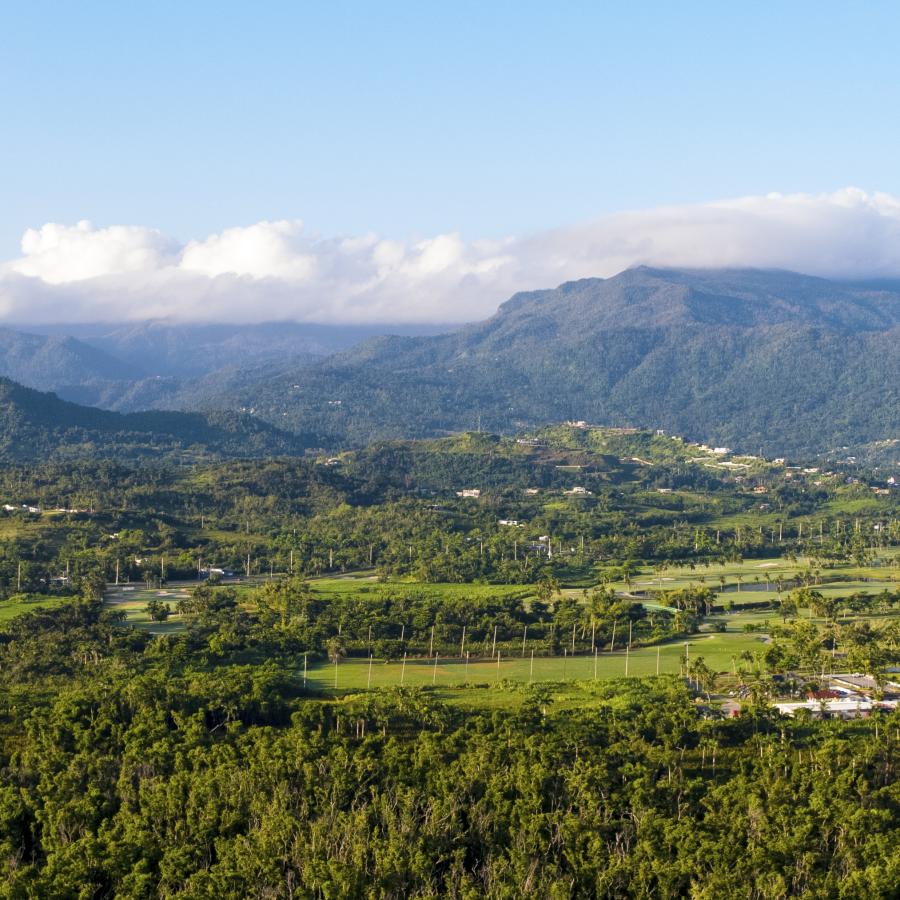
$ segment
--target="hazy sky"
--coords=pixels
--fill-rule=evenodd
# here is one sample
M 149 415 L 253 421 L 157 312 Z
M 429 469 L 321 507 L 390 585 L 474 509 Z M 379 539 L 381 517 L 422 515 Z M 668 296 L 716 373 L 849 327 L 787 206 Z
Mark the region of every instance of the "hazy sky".
M 785 203 L 788 245 L 765 255 L 772 205 L 749 238 L 745 213 L 739 213 L 742 243 L 715 242 L 716 254 L 668 235 L 660 259 L 671 262 L 777 264 L 834 272 L 900 272 L 900 251 L 894 251 L 900 178 L 900 66 L 896 49 L 900 6 L 892 3 L 472 3 L 208 3 L 34 2 L 0 2 L 0 110 L 0 316 L 16 318 L 22 305 L 37 302 L 45 318 L 77 296 L 82 316 L 116 313 L 104 279 L 117 278 L 139 299 L 121 315 L 174 314 L 161 299 L 161 286 L 186 310 L 220 301 L 223 314 L 240 315 L 243 303 L 262 302 L 261 310 L 307 318 L 442 318 L 433 307 L 468 289 L 467 316 L 496 305 L 501 292 L 535 279 L 607 273 L 613 262 L 654 261 L 661 221 L 672 227 L 672 207 L 708 223 L 698 240 L 716 234 L 702 205 L 746 197 L 758 207 L 771 192 L 804 196 L 805 215 Z M 843 215 L 848 203 L 866 211 L 878 245 L 875 259 L 860 240 L 858 219 Z M 863 256 L 816 266 L 815 260 L 839 251 L 844 239 L 855 239 Z M 814 203 L 841 219 L 817 225 Z M 567 238 L 575 236 L 578 265 L 570 265 Z M 817 227 L 831 240 L 816 257 Z M 645 218 L 609 215 L 643 209 Z

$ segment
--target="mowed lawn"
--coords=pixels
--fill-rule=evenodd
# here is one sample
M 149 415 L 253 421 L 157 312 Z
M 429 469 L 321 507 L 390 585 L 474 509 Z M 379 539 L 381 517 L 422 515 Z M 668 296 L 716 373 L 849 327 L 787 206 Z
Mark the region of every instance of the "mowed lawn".
M 495 660 L 473 659 L 468 662 L 459 658 L 415 660 L 385 662 L 380 660 L 344 659 L 338 665 L 323 663 L 307 667 L 308 686 L 325 691 L 338 691 L 405 686 L 484 684 L 505 680 L 523 683 L 575 680 L 604 680 L 625 677 L 638 677 L 656 675 L 658 655 L 659 674 L 679 674 L 687 642 L 690 659 L 702 658 L 711 669 L 722 672 L 731 671 L 733 660 L 746 650 L 757 651 L 764 648 L 765 637 L 758 634 L 728 633 L 693 636 L 687 641 L 672 642 L 654 647 L 636 648 L 631 651 L 600 652 L 596 655 L 582 654 L 571 657 L 534 657 L 533 664 L 528 650 L 524 659 L 521 655 Z
M 76 601 L 71 597 L 45 597 L 37 595 L 26 600 L 11 599 L 0 601 L 0 623 L 7 622 L 21 615 L 41 609 L 51 609 Z

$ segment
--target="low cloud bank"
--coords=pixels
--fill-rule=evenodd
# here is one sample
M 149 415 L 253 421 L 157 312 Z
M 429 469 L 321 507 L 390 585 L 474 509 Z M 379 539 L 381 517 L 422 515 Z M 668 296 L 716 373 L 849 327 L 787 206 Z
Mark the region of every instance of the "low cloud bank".
M 0 319 L 10 322 L 79 322 L 157 319 L 245 322 L 287 319 L 328 323 L 470 321 L 488 316 L 515 291 L 555 286 L 564 281 L 593 276 L 607 277 L 636 264 L 695 267 L 745 266 L 782 268 L 831 277 L 900 276 L 900 198 L 848 188 L 831 194 L 770 195 L 609 215 L 594 222 L 526 236 L 487 241 L 466 241 L 454 233 L 406 243 L 373 235 L 327 238 L 309 232 L 299 220 L 266 222 L 232 228 L 183 245 L 155 229 L 138 226 L 97 227 L 84 221 L 71 226 L 49 223 L 24 233 L 20 257 L 0 264 Z

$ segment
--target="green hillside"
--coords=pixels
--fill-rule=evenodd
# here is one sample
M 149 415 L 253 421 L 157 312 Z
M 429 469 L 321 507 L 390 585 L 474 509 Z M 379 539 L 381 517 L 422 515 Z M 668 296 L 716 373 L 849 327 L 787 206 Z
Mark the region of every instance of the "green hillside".
M 0 377 L 0 462 L 16 462 L 85 457 L 119 458 L 150 457 L 188 451 L 197 456 L 267 456 L 303 452 L 304 439 L 281 431 L 250 416 L 233 413 L 202 414 L 175 412 L 151 412 L 123 414 L 82 406 L 61 400 L 55 395 L 30 389 Z

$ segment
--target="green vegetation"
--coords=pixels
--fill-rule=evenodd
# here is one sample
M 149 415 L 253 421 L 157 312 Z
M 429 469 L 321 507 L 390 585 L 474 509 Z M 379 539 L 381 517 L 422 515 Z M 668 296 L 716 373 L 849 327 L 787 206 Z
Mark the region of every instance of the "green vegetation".
M 900 532 L 896 495 L 862 473 L 793 470 L 758 459 L 739 463 L 677 439 L 644 432 L 554 427 L 514 439 L 472 433 L 419 443 L 390 442 L 331 456 L 256 460 L 73 461 L 9 466 L 0 473 L 0 648 L 0 893 L 13 897 L 512 897 L 893 897 L 897 890 L 899 712 L 883 708 L 858 721 L 782 717 L 771 703 L 817 691 L 841 669 L 867 673 L 883 699 L 900 656 Z M 726 717 L 725 699 L 740 701 L 740 716 Z

